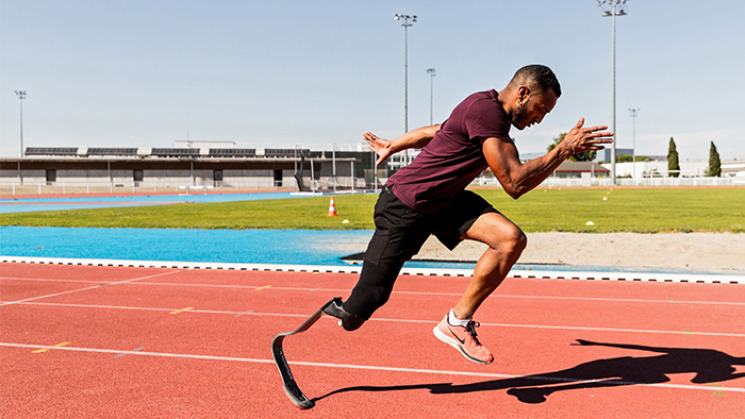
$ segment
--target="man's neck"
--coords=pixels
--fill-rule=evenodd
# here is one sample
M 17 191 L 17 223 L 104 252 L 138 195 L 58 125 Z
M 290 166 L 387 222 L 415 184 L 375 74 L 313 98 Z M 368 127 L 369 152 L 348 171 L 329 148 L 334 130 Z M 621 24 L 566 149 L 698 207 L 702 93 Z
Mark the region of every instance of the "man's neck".
M 505 112 L 509 115 L 511 115 L 515 105 L 515 101 L 510 99 L 515 96 L 515 90 L 508 85 L 508 86 L 498 92 L 498 98 Z

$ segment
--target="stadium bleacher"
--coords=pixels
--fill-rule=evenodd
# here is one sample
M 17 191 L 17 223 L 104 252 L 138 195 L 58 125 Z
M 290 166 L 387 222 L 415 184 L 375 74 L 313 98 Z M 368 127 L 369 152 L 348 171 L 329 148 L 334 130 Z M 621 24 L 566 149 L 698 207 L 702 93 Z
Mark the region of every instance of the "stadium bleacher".
M 207 149 L 195 148 L 154 148 L 114 147 L 92 147 L 88 148 L 68 147 L 26 147 L 25 156 L 58 156 L 81 157 L 91 156 L 106 157 L 140 157 L 173 158 L 194 157 L 251 158 L 255 157 L 291 159 L 306 157 L 310 157 L 316 154 L 320 157 L 321 153 L 312 153 L 310 149 L 281 148 L 270 148 L 258 151 L 254 148 L 211 148 Z
M 196 148 L 153 148 L 151 152 L 151 156 L 156 157 L 195 157 L 200 155 L 200 149 Z
M 87 148 L 87 156 L 136 156 L 138 149 L 136 148 Z
M 252 157 L 256 155 L 256 149 L 245 149 L 223 148 L 209 148 L 209 157 Z
M 25 151 L 25 155 L 30 156 L 73 156 L 77 155 L 78 147 L 69 148 L 71 147 L 27 147 Z
M 264 155 L 267 157 L 276 157 L 293 158 L 301 156 L 306 156 L 310 154 L 310 149 L 268 149 L 270 148 L 264 150 Z

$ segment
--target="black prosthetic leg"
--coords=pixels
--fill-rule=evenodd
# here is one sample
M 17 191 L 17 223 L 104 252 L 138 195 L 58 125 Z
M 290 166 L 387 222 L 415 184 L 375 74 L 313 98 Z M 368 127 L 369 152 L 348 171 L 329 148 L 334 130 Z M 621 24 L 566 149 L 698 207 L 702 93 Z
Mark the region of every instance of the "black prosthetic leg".
M 276 335 L 272 341 L 272 352 L 283 381 L 283 389 L 290 400 L 301 409 L 308 409 L 313 407 L 315 403 L 306 397 L 299 388 L 293 376 L 283 350 L 282 344 L 285 337 L 300 333 L 309 329 L 317 320 L 321 318 L 323 313 L 340 319 L 340 323 L 344 329 L 349 331 L 356 330 L 366 321 L 346 312 L 343 307 L 341 298 L 338 297 L 331 300 L 325 304 L 299 327 L 297 330 Z
M 343 308 L 343 303 L 341 299 L 337 297 L 325 305 L 322 310 L 326 314 L 340 319 L 340 324 L 345 330 L 350 331 L 358 329 L 366 320 L 360 318 L 350 314 Z

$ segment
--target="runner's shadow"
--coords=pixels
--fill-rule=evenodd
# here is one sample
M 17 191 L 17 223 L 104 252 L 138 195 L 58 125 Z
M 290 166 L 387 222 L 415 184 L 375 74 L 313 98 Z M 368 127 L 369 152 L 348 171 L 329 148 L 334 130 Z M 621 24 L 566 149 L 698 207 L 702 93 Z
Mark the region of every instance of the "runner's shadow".
M 508 389 L 507 393 L 516 397 L 524 403 L 543 403 L 551 393 L 576 389 L 664 383 L 670 381 L 668 374 L 685 373 L 695 373 L 692 383 L 700 384 L 721 382 L 745 377 L 745 373 L 736 373 L 736 365 L 745 365 L 745 357 L 734 357 L 723 352 L 709 349 L 665 348 L 627 344 L 600 343 L 583 340 L 577 340 L 579 346 L 602 346 L 660 353 L 661 355 L 641 357 L 624 357 L 595 360 L 568 369 L 540 374 L 461 385 L 453 385 L 449 383 L 424 384 L 403 386 L 361 386 L 339 389 L 315 399 L 317 401 L 336 394 L 352 391 L 368 391 L 373 392 L 428 389 L 435 394 L 447 394 Z

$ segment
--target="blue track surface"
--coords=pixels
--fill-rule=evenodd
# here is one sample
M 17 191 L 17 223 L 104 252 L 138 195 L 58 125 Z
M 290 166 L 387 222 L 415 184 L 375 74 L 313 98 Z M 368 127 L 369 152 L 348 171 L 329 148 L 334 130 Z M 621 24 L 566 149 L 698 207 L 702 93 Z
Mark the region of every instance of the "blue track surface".
M 0 213 L 15 213 L 22 212 L 67 210 L 127 206 L 162 205 L 166 204 L 226 202 L 276 199 L 295 198 L 313 195 L 297 195 L 290 192 L 268 192 L 264 193 L 207 194 L 153 195 L 116 196 L 112 197 L 45 197 L 13 199 L 0 199 Z
M 125 229 L 30 227 L 0 227 L 0 255 L 61 258 L 121 259 L 134 260 L 240 263 L 290 264 L 297 265 L 337 265 L 344 262 L 339 259 L 346 255 L 363 251 L 366 243 L 373 233 L 367 230 L 335 231 L 284 230 L 200 230 L 178 229 Z M 345 249 L 345 243 L 350 243 L 349 250 Z
M 0 227 L 0 255 L 12 256 L 50 258 L 103 259 L 153 261 L 268 264 L 333 266 L 348 265 L 342 258 L 346 256 L 364 251 L 373 232 L 368 230 L 325 231 L 297 230 L 205 230 L 183 229 L 118 229 L 39 227 Z M 568 271 L 670 273 L 707 273 L 681 269 L 630 268 L 595 266 L 518 264 L 513 269 L 536 271 Z M 475 263 L 417 261 L 408 261 L 405 266 L 411 268 L 429 268 L 474 269 Z
M 279 230 L 197 230 L 175 229 L 123 229 L 32 227 L 0 227 L 0 255 L 24 257 L 166 261 L 335 266 L 348 264 L 341 257 L 364 251 L 373 231 L 366 230 L 340 231 Z M 187 202 L 197 203 L 281 199 L 322 195 L 297 194 L 288 192 L 268 193 L 146 195 L 107 197 L 52 197 L 48 198 L 0 199 L 0 213 L 128 206 L 175 204 Z M 673 273 L 697 273 L 687 270 L 564 265 L 539 265 L 517 264 L 514 269 L 541 271 L 569 271 Z M 473 269 L 476 263 L 409 261 L 404 266 L 411 268 L 440 268 Z

